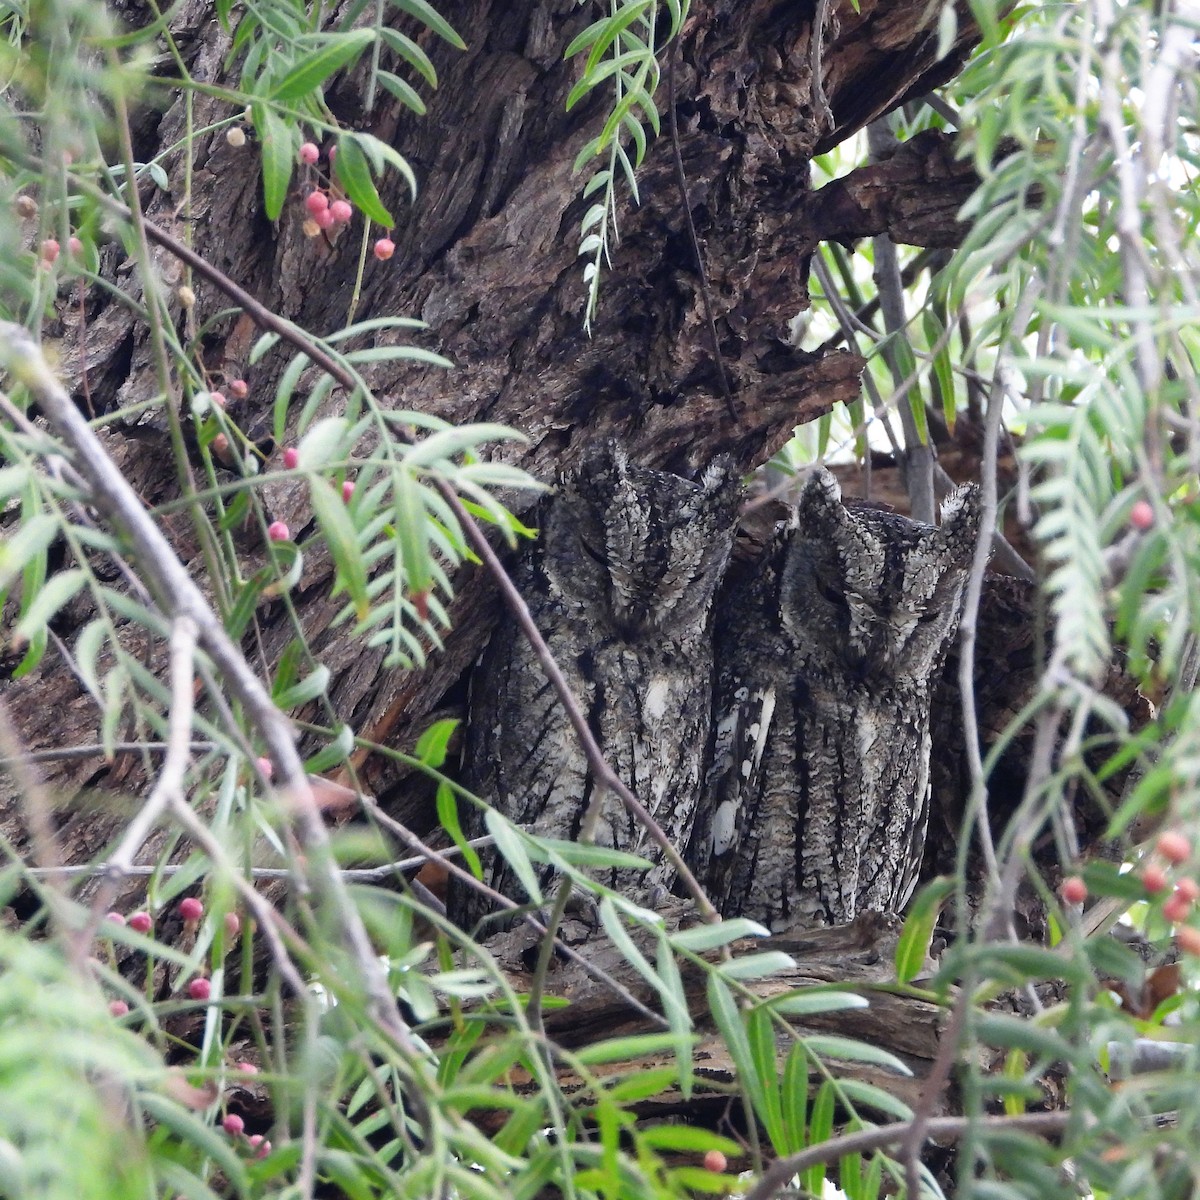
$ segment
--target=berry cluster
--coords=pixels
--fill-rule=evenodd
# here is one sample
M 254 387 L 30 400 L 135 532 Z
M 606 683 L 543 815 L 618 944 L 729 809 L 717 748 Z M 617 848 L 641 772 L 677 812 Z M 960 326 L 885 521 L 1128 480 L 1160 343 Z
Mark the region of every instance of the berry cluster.
M 304 231 L 307 237 L 316 237 L 321 233 L 349 223 L 353 216 L 353 206 L 343 197 L 333 195 L 332 186 L 327 179 L 324 186 L 315 186 L 305 195 L 304 205 L 308 215 L 304 223 Z M 307 167 L 316 167 L 322 154 L 315 143 L 305 142 L 300 146 L 299 159 Z M 377 260 L 386 261 L 394 255 L 395 243 L 385 235 L 374 242 L 373 253 Z M 334 146 L 328 154 L 331 162 L 337 150 Z
M 1200 929 L 1187 923 L 1200 896 L 1200 883 L 1189 874 L 1178 872 L 1192 860 L 1192 849 L 1189 839 L 1177 830 L 1169 830 L 1161 833 L 1156 842 L 1154 855 L 1142 866 L 1139 877 L 1149 900 L 1156 903 L 1161 899 L 1161 909 L 1164 919 L 1175 927 L 1176 943 L 1187 953 L 1200 956 Z M 1081 904 L 1088 898 L 1088 889 L 1082 877 L 1074 874 L 1064 879 L 1060 887 L 1060 896 L 1067 904 Z
M 291 535 L 288 525 L 283 520 L 276 520 L 269 525 L 268 536 L 271 541 L 280 542 L 289 540 Z M 288 446 L 283 450 L 282 459 L 285 470 L 295 470 L 299 464 L 299 449 L 294 446 Z M 351 480 L 344 480 L 341 485 L 342 498 L 347 504 L 351 501 L 356 489 L 356 483 Z

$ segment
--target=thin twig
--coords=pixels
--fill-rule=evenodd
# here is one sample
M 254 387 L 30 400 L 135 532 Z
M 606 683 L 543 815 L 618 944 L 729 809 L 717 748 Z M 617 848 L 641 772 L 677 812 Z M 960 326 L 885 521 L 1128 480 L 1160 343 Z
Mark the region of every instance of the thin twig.
M 826 1140 L 788 1157 L 776 1160 L 748 1192 L 744 1193 L 743 1200 L 768 1200 L 785 1187 L 793 1176 L 816 1165 L 829 1163 L 844 1156 L 874 1151 L 899 1142 L 907 1135 L 912 1122 L 903 1122 L 877 1128 L 862 1130 Z M 958 1139 L 973 1129 L 988 1132 L 1018 1131 L 1044 1135 L 1060 1134 L 1073 1118 L 1071 1112 L 1060 1112 L 974 1118 L 966 1117 L 944 1117 L 931 1119 L 926 1125 L 926 1136 L 931 1139 Z

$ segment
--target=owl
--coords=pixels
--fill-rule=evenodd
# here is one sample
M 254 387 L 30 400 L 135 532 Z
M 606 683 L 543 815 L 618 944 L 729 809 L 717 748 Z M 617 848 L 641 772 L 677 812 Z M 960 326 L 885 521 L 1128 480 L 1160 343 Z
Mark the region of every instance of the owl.
M 709 738 L 713 684 L 712 606 L 730 554 L 740 497 L 740 483 L 731 464 L 722 459 L 692 480 L 636 465 L 618 443 L 609 440 L 593 442 L 544 508 L 541 539 L 513 575 L 607 760 L 682 852 L 689 835 L 702 784 L 704 750 Z M 498 627 L 472 675 L 463 768 L 464 784 L 514 822 L 539 835 L 575 841 L 596 787 L 564 710 L 520 630 L 508 619 Z M 596 878 L 623 892 L 669 889 L 674 874 L 636 820 L 611 793 L 602 798 L 596 843 L 641 855 L 654 863 L 649 872 L 604 870 Z M 508 863 L 494 851 L 485 864 L 485 882 L 521 904 L 528 900 Z M 490 907 L 476 891 L 454 885 L 448 900 L 449 915 L 466 928 Z M 472 835 L 484 832 L 483 814 L 473 805 L 462 810 L 463 827 Z
M 915 888 L 929 819 L 931 695 L 934 679 L 956 626 L 979 527 L 978 489 L 962 487 L 944 502 L 939 528 L 889 513 L 843 506 L 835 477 L 818 468 L 804 486 L 793 517 L 755 563 L 731 575 L 716 607 L 717 685 L 712 760 L 686 858 L 723 916 L 747 916 L 779 932 L 803 925 L 849 923 L 860 910 L 900 913 Z

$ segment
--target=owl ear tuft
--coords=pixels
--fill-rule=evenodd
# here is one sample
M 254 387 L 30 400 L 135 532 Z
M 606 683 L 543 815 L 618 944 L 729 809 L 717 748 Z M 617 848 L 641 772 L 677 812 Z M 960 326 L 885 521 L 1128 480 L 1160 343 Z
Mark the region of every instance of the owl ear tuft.
M 821 465 L 814 469 L 805 482 L 797 502 L 796 512 L 798 523 L 809 528 L 815 524 L 845 523 L 847 515 L 841 497 L 841 489 L 836 477 Z
M 947 496 L 941 507 L 940 535 L 945 544 L 973 548 L 978 537 L 982 513 L 982 501 L 979 486 L 973 483 L 960 486 Z

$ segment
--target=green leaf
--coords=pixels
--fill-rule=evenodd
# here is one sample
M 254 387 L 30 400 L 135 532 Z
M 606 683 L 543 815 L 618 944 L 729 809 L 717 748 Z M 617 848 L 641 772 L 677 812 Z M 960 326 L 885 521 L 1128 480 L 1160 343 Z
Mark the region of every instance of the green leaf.
M 335 174 L 344 187 L 349 199 L 368 219 L 386 228 L 393 228 L 394 220 L 390 212 L 383 206 L 372 178 L 367 158 L 357 135 L 343 132 L 339 137 L 334 165 Z
M 804 1039 L 809 1052 L 820 1057 L 851 1061 L 864 1062 L 885 1067 L 901 1075 L 911 1076 L 912 1072 L 900 1059 L 881 1048 L 856 1040 L 833 1035 L 813 1035 Z
M 744 918 L 736 918 L 710 923 L 705 923 L 686 930 L 675 932 L 670 935 L 672 944 L 679 948 L 698 953 L 717 948 L 742 938 L 761 938 L 770 936 L 769 930 L 760 924 Z
M 59 610 L 73 598 L 89 577 L 80 567 L 57 572 L 39 589 L 25 609 L 11 636 L 12 645 L 21 645 L 33 639 L 48 623 Z
M 796 964 L 792 957 L 780 951 L 769 951 L 744 955 L 722 964 L 719 969 L 725 978 L 739 980 L 756 979 L 793 968 Z
M 378 31 L 386 45 L 410 64 L 430 86 L 436 88 L 438 81 L 436 70 L 433 63 L 421 47 L 410 38 L 397 30 L 385 25 Z
M 422 732 L 414 749 L 414 755 L 424 764 L 435 769 L 441 768 L 445 763 L 449 742 L 461 722 L 457 719 L 448 718 L 436 721 Z
M 460 851 L 467 866 L 476 879 L 482 879 L 482 865 L 478 855 L 474 848 L 470 846 L 461 825 L 457 799 L 452 788 L 444 782 L 440 782 L 436 791 L 436 805 L 439 821 Z M 438 724 L 455 724 L 455 722 L 439 722 Z M 418 756 L 420 756 L 420 747 L 418 743 Z
M 944 900 L 954 891 L 955 885 L 953 878 L 942 877 L 932 881 L 921 889 L 909 909 L 895 953 L 895 964 L 898 981 L 902 983 L 912 982 L 924 969 L 936 922 Z
M 36 513 L 31 516 L 25 517 L 13 535 L 0 540 L 0 589 L 7 588 L 34 557 L 43 555 L 58 533 L 58 523 L 46 513 Z
M 806 1145 L 806 1120 L 809 1082 L 808 1067 L 808 1056 L 802 1044 L 794 1044 L 789 1051 L 784 1070 L 781 1094 L 781 1111 L 784 1133 L 784 1143 L 779 1149 L 782 1154 L 793 1154 Z
M 543 895 L 524 845 L 511 823 L 492 808 L 485 811 L 485 823 L 487 830 L 494 838 L 497 849 L 513 869 L 531 902 L 536 905 L 544 903 Z
M 739 1082 L 748 1096 L 756 1113 L 766 1110 L 767 1102 L 762 1085 L 757 1075 L 749 1041 L 742 1018 L 730 989 L 714 971 L 708 976 L 707 992 L 709 1008 L 737 1070 Z
M 806 1016 L 829 1012 L 868 1008 L 868 998 L 855 993 L 817 988 L 807 988 L 771 998 L 763 1003 L 773 1011 L 784 1016 Z
M 309 477 L 309 488 L 313 511 L 336 568 L 335 582 L 330 595 L 336 597 L 343 589 L 347 592 L 360 622 L 366 619 L 370 609 L 370 603 L 367 591 L 367 571 L 355 526 L 341 494 L 322 476 L 314 474 Z
M 457 50 L 466 50 L 466 44 L 453 28 L 427 0 L 391 0 L 397 7 L 413 16 Z
M 829 1140 L 832 1135 L 835 1097 L 832 1082 L 825 1079 L 818 1091 L 812 1107 L 812 1114 L 809 1135 L 811 1145 L 819 1145 Z M 820 1196 L 824 1194 L 825 1165 L 817 1163 L 802 1175 L 803 1186 L 812 1196 Z
M 744 1149 L 739 1143 L 715 1133 L 711 1130 L 693 1126 L 664 1124 L 638 1127 L 635 1135 L 641 1144 L 657 1150 L 704 1153 L 709 1150 L 717 1150 L 731 1157 L 740 1157 Z
M 677 1049 L 677 1042 L 673 1033 L 655 1033 L 614 1038 L 591 1044 L 572 1054 L 575 1060 L 585 1065 L 595 1065 L 618 1062 L 627 1062 Z
M 374 39 L 373 31 L 365 28 L 339 33 L 328 33 L 295 46 L 302 57 L 300 62 L 295 66 L 277 83 L 268 90 L 268 97 L 278 101 L 289 102 L 306 97 L 317 89 L 340 68 L 359 56 L 370 46 Z
M 748 1013 L 746 1024 L 747 1035 L 763 1105 L 757 1114 L 765 1129 L 773 1147 L 780 1153 L 786 1141 L 782 1115 L 782 1101 L 779 1076 L 776 1065 L 777 1051 L 775 1032 L 770 1012 L 761 1006 Z
M 391 94 L 409 109 L 419 115 L 423 115 L 427 112 L 426 105 L 413 87 L 400 77 L 386 70 L 380 69 L 376 74 L 377 81 Z
M 900 1120 L 907 1121 L 912 1119 L 912 1110 L 902 1101 L 881 1088 L 866 1082 L 844 1077 L 839 1080 L 839 1086 L 843 1093 L 856 1103 L 874 1108 Z
M 330 670 L 322 664 L 318 664 L 309 675 L 290 687 L 274 694 L 273 698 L 278 707 L 285 710 L 298 707 L 325 694 L 330 680 Z
M 261 103 L 251 105 L 252 118 L 257 133 L 261 151 L 264 204 L 266 216 L 273 221 L 279 218 L 285 203 L 295 161 L 295 140 L 294 129 L 283 121 L 272 109 Z

